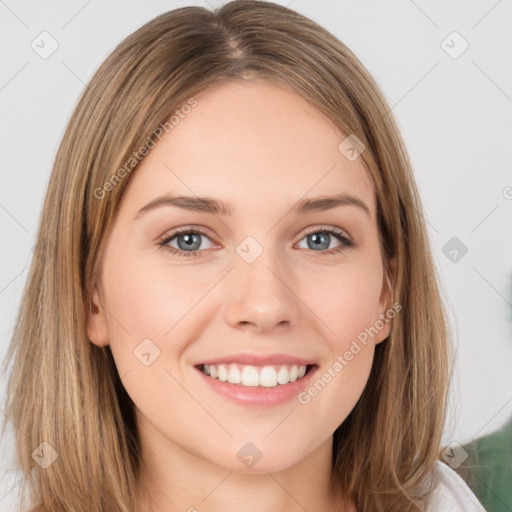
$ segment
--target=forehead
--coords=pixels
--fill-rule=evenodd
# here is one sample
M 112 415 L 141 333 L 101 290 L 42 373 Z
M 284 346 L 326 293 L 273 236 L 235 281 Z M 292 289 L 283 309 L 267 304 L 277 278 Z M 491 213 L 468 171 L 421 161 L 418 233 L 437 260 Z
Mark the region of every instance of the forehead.
M 164 193 L 218 197 L 235 205 L 235 214 L 275 203 L 285 206 L 302 198 L 339 193 L 351 193 L 365 202 L 374 216 L 375 212 L 374 188 L 362 158 L 350 162 L 338 147 L 345 137 L 328 119 L 288 88 L 271 84 L 248 82 L 232 82 L 209 89 L 195 97 L 197 105 L 179 116 L 179 120 L 147 154 L 134 172 L 123 201 L 140 204 Z

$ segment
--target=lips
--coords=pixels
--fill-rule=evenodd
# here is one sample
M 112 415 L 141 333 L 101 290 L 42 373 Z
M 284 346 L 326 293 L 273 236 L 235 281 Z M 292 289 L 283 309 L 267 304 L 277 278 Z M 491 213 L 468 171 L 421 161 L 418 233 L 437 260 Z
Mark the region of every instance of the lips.
M 316 364 L 315 361 L 311 359 L 307 359 L 287 354 L 270 354 L 266 355 L 254 354 L 234 354 L 200 361 L 193 365 L 200 369 L 204 365 L 218 365 L 222 364 L 227 365 L 231 364 L 248 365 L 262 367 L 266 366 L 287 365 L 307 366 Z
M 196 373 L 204 384 L 216 394 L 238 405 L 263 407 L 274 406 L 287 402 L 295 398 L 309 385 L 319 369 L 318 364 L 308 365 L 296 365 L 281 364 L 279 373 L 274 374 L 274 366 L 267 366 L 243 365 L 239 363 L 222 364 L 213 364 L 209 365 L 207 363 L 195 365 Z M 279 359 L 274 356 L 273 358 L 257 358 L 259 362 L 266 360 L 275 361 Z M 294 360 L 305 361 L 295 357 L 287 357 L 286 361 Z M 237 360 L 256 360 L 253 358 L 243 358 L 238 357 Z M 208 360 L 210 361 L 225 361 L 229 358 Z M 233 373 L 234 367 L 239 367 L 238 372 Z M 217 376 L 212 376 L 211 371 L 217 372 Z M 239 369 L 244 366 L 241 373 Z

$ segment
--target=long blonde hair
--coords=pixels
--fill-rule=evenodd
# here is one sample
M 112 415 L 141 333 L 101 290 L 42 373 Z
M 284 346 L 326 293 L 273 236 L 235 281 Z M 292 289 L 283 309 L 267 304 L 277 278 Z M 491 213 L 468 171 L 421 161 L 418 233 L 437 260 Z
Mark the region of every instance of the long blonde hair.
M 345 134 L 354 134 L 366 147 L 361 156 L 375 185 L 380 239 L 388 283 L 392 283 L 394 300 L 403 306 L 393 323 L 388 339 L 377 345 L 369 382 L 355 407 L 333 436 L 333 481 L 340 491 L 353 497 L 359 512 L 424 510 L 434 478 L 434 465 L 439 456 L 449 379 L 449 345 L 448 324 L 440 294 L 421 204 L 407 153 L 391 111 L 376 82 L 350 50 L 332 34 L 300 14 L 274 3 L 252 0 L 236 0 L 213 11 L 200 7 L 184 7 L 162 14 L 123 40 L 96 72 L 83 93 L 70 120 L 56 156 L 38 227 L 38 245 L 30 268 L 8 354 L 12 369 L 8 386 L 8 416 L 17 426 L 17 454 L 37 512 L 132 512 L 138 504 L 133 490 L 139 474 L 140 448 L 132 402 L 123 387 L 109 348 L 93 345 L 87 337 L 86 324 L 104 241 L 126 186 L 137 167 L 118 173 L 139 149 L 155 139 L 154 131 L 178 108 L 205 89 L 234 80 L 261 80 L 287 85 L 327 117 Z M 58 453 L 58 460 L 44 470 L 30 454 L 44 441 Z M 392 277 L 388 261 L 396 256 L 397 272 Z M 109 190 L 98 200 L 98 190 Z

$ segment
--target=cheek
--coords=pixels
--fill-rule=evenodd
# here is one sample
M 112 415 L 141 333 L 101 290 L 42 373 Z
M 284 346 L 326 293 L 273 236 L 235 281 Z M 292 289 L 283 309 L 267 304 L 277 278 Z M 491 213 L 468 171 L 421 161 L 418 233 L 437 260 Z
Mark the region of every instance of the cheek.
M 104 280 L 105 306 L 109 313 L 110 347 L 120 376 L 126 390 L 138 408 L 150 417 L 155 418 L 169 414 L 167 401 L 163 398 L 161 390 L 165 390 L 165 396 L 175 396 L 175 402 L 185 401 L 186 397 L 182 397 L 183 392 L 172 376 L 182 381 L 182 375 L 176 365 L 189 342 L 187 331 L 197 311 L 194 307 L 205 292 L 190 272 L 171 271 L 157 262 L 153 264 L 142 264 L 134 259 L 112 259 L 110 266 L 105 268 Z
M 172 268 L 164 261 L 153 260 L 143 264 L 140 259 L 111 257 L 109 267 L 105 266 L 104 280 L 105 302 L 109 320 L 110 345 L 120 376 L 130 372 L 130 378 L 144 377 L 144 389 L 151 385 L 152 373 L 165 370 L 179 371 L 176 366 L 190 342 L 209 316 L 205 311 L 205 306 L 208 302 L 207 296 L 216 278 L 205 274 L 176 265 Z M 143 366 L 148 360 L 153 361 L 148 367 Z M 162 387 L 159 382 L 157 389 Z M 137 386 L 142 386 L 141 380 Z
M 307 302 L 322 325 L 323 338 L 328 350 L 328 357 L 323 363 L 310 387 L 298 398 L 301 405 L 331 431 L 335 430 L 349 414 L 359 399 L 367 383 L 372 367 L 374 355 L 374 343 L 371 336 L 376 333 L 372 329 L 379 317 L 378 306 L 381 293 L 382 279 L 379 266 L 372 260 L 368 265 L 356 263 L 337 268 L 322 277 L 304 281 L 304 285 L 313 292 L 309 293 Z
M 307 303 L 325 326 L 325 338 L 331 348 L 331 352 L 337 354 L 344 352 L 357 337 L 364 338 L 364 333 L 369 331 L 379 317 L 379 304 L 382 287 L 382 276 L 379 272 L 379 266 L 355 265 L 337 269 L 321 278 L 315 278 L 306 288 L 314 291 L 309 293 Z
M 161 339 L 187 314 L 200 297 L 200 290 L 195 281 L 191 280 L 191 274 L 178 271 L 170 273 L 169 269 L 161 268 L 160 264 L 150 265 L 142 265 L 134 261 L 126 260 L 112 267 L 105 280 L 108 293 L 106 297 L 107 308 L 113 317 L 110 327 L 119 332 L 120 327 L 135 341 L 140 338 L 150 337 Z
M 330 434 L 344 421 L 356 405 L 366 386 L 371 370 L 374 353 L 374 345 L 354 344 L 349 343 L 345 351 L 340 350 L 332 360 L 316 376 L 310 387 L 298 396 L 298 400 L 307 412 L 308 416 L 314 417 L 318 423 L 323 425 Z
M 331 292 L 318 295 L 316 315 L 322 319 L 324 340 L 329 356 L 323 363 L 310 387 L 298 398 L 299 403 L 331 433 L 345 420 L 355 406 L 366 386 L 371 370 L 374 357 L 373 327 L 378 317 L 376 311 L 381 289 L 376 287 L 373 279 L 363 274 L 355 273 L 349 278 L 343 275 L 343 286 Z

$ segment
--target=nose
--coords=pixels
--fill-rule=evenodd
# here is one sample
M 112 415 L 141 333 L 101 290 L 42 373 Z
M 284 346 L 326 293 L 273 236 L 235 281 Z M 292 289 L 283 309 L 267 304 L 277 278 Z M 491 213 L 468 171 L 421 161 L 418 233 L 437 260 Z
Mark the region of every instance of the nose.
M 235 328 L 251 329 L 256 332 L 262 333 L 271 331 L 276 328 L 290 327 L 296 325 L 300 313 L 299 308 L 300 300 L 296 294 L 293 277 L 289 271 L 284 269 L 284 264 L 267 249 L 254 261 L 249 263 L 240 257 L 236 256 L 233 269 L 229 274 L 229 282 L 225 283 L 227 289 L 226 294 L 228 298 L 225 310 L 225 318 L 228 324 Z

